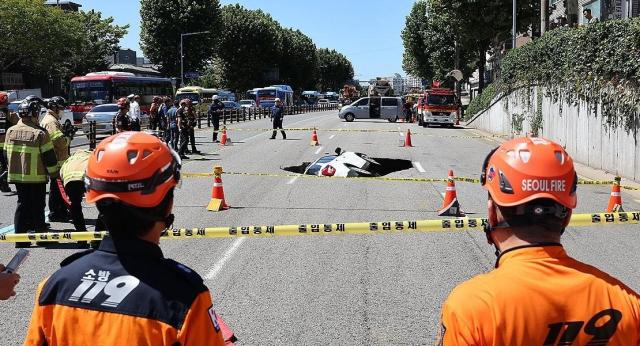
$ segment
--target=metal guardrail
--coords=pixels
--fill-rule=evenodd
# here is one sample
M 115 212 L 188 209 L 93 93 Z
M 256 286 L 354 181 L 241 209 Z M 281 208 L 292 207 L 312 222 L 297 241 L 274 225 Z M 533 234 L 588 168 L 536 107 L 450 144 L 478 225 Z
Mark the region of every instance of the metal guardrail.
M 266 118 L 270 118 L 272 114 L 272 108 L 240 108 L 242 109 L 224 110 L 220 111 L 220 119 L 223 125 Z M 69 148 L 76 148 L 88 145 L 90 150 L 95 149 L 97 144 L 97 137 L 100 135 L 107 136 L 113 134 L 113 130 L 106 130 L 98 131 L 96 122 L 92 120 L 89 124 L 89 133 L 74 134 L 73 139 L 82 138 L 87 138 L 89 143 L 83 143 L 72 145 Z M 335 110 L 339 109 L 337 105 L 306 105 L 304 106 L 288 106 L 284 107 L 284 116 L 316 112 Z M 207 114 L 197 113 L 197 128 L 201 129 L 206 119 L 206 127 L 212 127 L 211 119 Z

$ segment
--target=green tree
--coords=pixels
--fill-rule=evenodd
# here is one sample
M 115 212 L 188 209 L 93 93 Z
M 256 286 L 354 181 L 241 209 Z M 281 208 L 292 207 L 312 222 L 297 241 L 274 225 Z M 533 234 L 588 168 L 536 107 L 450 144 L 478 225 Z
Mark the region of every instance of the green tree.
M 222 85 L 233 90 L 240 92 L 256 87 L 260 87 L 268 82 L 265 73 L 270 69 L 275 68 L 279 65 L 282 48 L 281 27 L 271 16 L 259 10 L 249 10 L 239 5 L 226 5 L 222 9 L 223 34 L 213 63 L 209 66 L 207 74 L 220 74 L 216 79 Z
M 78 44 L 76 36 L 81 29 L 78 23 L 73 18 L 57 8 L 47 7 L 40 0 L 1 0 L 0 5 L 0 13 L 2 13 L 0 23 L 0 31 L 3 37 L 0 43 L 0 73 L 8 71 L 17 72 L 27 71 L 34 75 L 57 75 L 65 71 L 65 62 Z
M 119 41 L 127 34 L 128 25 L 122 26 L 115 25 L 112 17 L 103 19 L 101 13 L 92 10 L 87 12 L 82 11 L 69 14 L 75 17 L 74 20 L 78 22 L 80 27 L 77 38 L 78 43 L 75 47 L 76 51 L 66 62 L 71 73 L 75 75 L 83 75 L 92 71 L 104 70 L 108 68 L 108 63 L 105 58 L 114 54 L 119 48 Z
M 327 91 L 335 91 L 343 87 L 343 84 L 353 79 L 354 71 L 351 62 L 342 54 L 336 51 L 325 48 L 322 48 L 317 51 L 318 60 L 317 85 L 320 90 Z
M 421 77 L 441 77 L 443 73 L 455 67 L 456 42 L 460 58 L 459 67 L 468 76 L 471 71 L 468 66 L 473 63 L 483 77 L 487 52 L 500 47 L 511 39 L 512 12 L 512 0 L 427 0 L 416 3 L 406 21 L 406 25 L 402 35 L 405 48 L 403 65 L 406 71 Z M 517 1 L 518 22 L 517 28 L 520 33 L 539 24 L 539 1 Z M 484 87 L 484 79 L 480 77 L 479 86 L 480 93 Z
M 171 76 L 180 76 L 180 48 L 181 34 L 197 32 L 209 31 L 209 34 L 186 36 L 184 40 L 184 64 L 185 72 L 202 70 L 211 59 L 216 50 L 219 37 L 224 36 L 221 27 L 220 17 L 221 11 L 218 0 L 141 0 L 141 44 L 144 55 L 153 62 L 162 66 L 162 72 Z
M 283 83 L 290 85 L 297 90 L 301 90 L 314 87 L 315 81 L 315 75 L 318 64 L 318 59 L 315 45 L 311 39 L 298 30 L 288 29 L 282 30 L 282 50 L 280 54 L 281 58 L 279 67 L 280 71 L 280 78 Z

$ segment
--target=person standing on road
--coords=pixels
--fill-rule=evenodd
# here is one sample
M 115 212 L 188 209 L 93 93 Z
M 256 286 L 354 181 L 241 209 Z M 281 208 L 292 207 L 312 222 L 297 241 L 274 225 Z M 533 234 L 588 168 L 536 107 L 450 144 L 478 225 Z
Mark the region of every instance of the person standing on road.
M 8 129 L 19 121 L 19 119 L 15 113 L 11 113 L 8 108 L 9 100 L 7 92 L 0 92 L 0 192 L 12 192 L 7 181 L 8 172 L 8 168 L 6 159 L 6 155 L 4 150 L 5 136 Z
M 171 100 L 167 97 L 164 97 L 161 102 L 158 113 L 158 127 L 162 136 L 163 140 L 167 141 L 166 140 L 167 126 L 167 113 L 170 108 L 171 104 Z
M 35 96 L 29 96 L 19 105 L 18 112 L 20 119 L 17 124 L 11 127 L 7 132 L 5 142 L 5 150 L 7 155 L 8 169 L 8 182 L 15 184 L 18 196 L 17 206 L 14 219 L 15 234 L 23 234 L 30 231 L 41 232 L 47 231 L 49 226 L 45 221 L 46 187 L 49 175 L 53 179 L 58 178 L 58 161 L 51 140 L 47 131 L 38 125 L 37 121 L 43 101 Z M 30 242 L 22 243 L 18 242 L 15 247 L 29 246 Z
M 283 128 L 284 107 L 280 99 L 276 97 L 274 107 L 272 108 L 272 112 L 271 116 L 273 125 L 273 131 L 272 135 L 269 139 L 276 139 L 277 129 L 280 129 L 284 140 L 286 138 L 286 134 Z
M 165 140 L 166 143 L 170 145 L 170 147 L 177 151 L 179 150 L 179 143 L 180 133 L 179 131 L 177 114 L 179 103 L 176 99 L 173 103 L 171 108 L 166 112 L 167 130 Z
M 640 296 L 621 282 L 596 268 L 569 257 L 559 241 L 577 204 L 576 190 L 577 178 L 572 159 L 560 145 L 544 138 L 514 138 L 491 151 L 484 161 L 480 182 L 488 192 L 488 224 L 485 230 L 487 241 L 496 248 L 497 259 L 494 271 L 473 278 L 454 289 L 443 306 L 440 345 L 640 345 Z
M 161 103 L 161 98 L 157 96 L 154 96 L 153 99 L 149 112 L 149 129 L 154 131 L 158 129 L 158 126 L 159 112 L 162 102 Z
M 177 126 L 179 131 L 180 137 L 179 151 L 179 155 L 181 159 L 188 159 L 188 157 L 186 156 L 189 139 L 189 131 L 190 133 L 188 114 L 188 106 L 192 101 L 188 99 L 184 99 L 180 101 L 180 108 L 178 108 L 176 114 L 177 122 Z
M 188 129 L 188 137 L 191 147 L 191 153 L 196 154 L 201 154 L 201 152 L 197 150 L 195 140 L 195 129 L 197 125 L 197 120 L 198 115 L 197 115 L 191 100 L 187 103 L 186 118 L 189 124 Z
M 131 131 L 141 131 L 140 123 L 141 111 L 139 102 L 140 102 L 140 95 L 130 95 L 130 110 L 129 115 L 131 119 Z
M 119 133 L 131 130 L 131 119 L 129 115 L 130 103 L 126 98 L 120 98 L 117 103 L 119 109 L 118 113 L 114 116 L 113 123 L 114 133 Z
M 87 230 L 82 208 L 82 201 L 85 192 L 85 188 L 83 179 L 85 174 L 88 161 L 91 154 L 91 150 L 78 150 L 63 163 L 60 170 L 60 175 L 65 191 L 69 198 L 70 202 L 71 217 L 76 231 L 81 232 L 86 232 Z
M 109 232 L 97 249 L 76 253 L 63 261 L 60 268 L 38 286 L 35 305 L 24 345 L 75 345 L 86 344 L 90 341 L 104 345 L 222 345 L 235 342 L 235 337 L 214 309 L 210 292 L 203 280 L 195 271 L 173 260 L 165 258 L 159 245 L 162 232 L 173 224 L 174 217 L 172 213 L 174 190 L 180 179 L 181 162 L 172 150 L 155 136 L 141 132 L 126 132 L 111 136 L 100 143 L 89 159 L 85 179 L 87 190 L 86 199 L 88 203 L 95 203 Z
M 13 296 L 16 294 L 14 290 L 15 286 L 19 283 L 20 276 L 16 273 L 4 273 L 5 267 L 3 264 L 0 264 L 0 300 L 6 300 Z
M 45 100 L 48 111 L 41 121 L 40 126 L 46 130 L 53 144 L 55 154 L 57 158 L 58 170 L 69 156 L 69 149 L 70 139 L 64 133 L 59 120 L 63 113 L 66 106 L 66 100 L 58 95 L 52 98 Z M 68 222 L 70 215 L 61 194 L 57 179 L 51 179 L 49 189 L 49 220 L 53 222 Z
M 209 107 L 208 112 L 208 116 L 214 128 L 213 135 L 212 139 L 213 143 L 218 143 L 218 134 L 220 126 L 220 114 L 224 108 L 224 104 L 220 100 L 218 95 L 214 95 L 212 104 Z

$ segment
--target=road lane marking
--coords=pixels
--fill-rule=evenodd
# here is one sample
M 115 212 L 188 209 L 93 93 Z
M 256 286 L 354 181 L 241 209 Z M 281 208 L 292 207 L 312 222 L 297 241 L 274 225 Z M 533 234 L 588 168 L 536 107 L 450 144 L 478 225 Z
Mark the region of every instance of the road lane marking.
M 286 183 L 287 185 L 291 185 L 297 181 L 297 179 L 302 175 L 298 175 L 296 176 L 291 179 Z
M 426 172 L 422 165 L 420 164 L 422 163 L 415 161 L 417 162 L 413 162 L 413 166 L 421 173 L 425 173 Z
M 233 256 L 235 252 L 244 241 L 247 238 L 237 238 L 225 252 L 222 256 L 214 265 L 208 272 L 205 277 L 206 280 L 210 280 L 215 278 L 219 273 L 222 269 L 228 260 Z
M 330 136 L 329 139 L 330 140 L 334 138 L 335 136 L 335 134 L 334 134 Z
M 316 155 L 320 153 L 323 149 L 323 148 L 321 145 L 316 151 L 315 153 Z

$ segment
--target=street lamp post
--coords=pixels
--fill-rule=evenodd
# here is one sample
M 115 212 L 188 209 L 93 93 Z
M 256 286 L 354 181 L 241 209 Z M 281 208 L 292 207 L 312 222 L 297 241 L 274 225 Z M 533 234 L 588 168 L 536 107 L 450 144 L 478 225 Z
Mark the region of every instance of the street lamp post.
M 513 12 L 512 35 L 512 49 L 515 49 L 516 47 L 516 19 L 517 14 L 516 1 L 518 0 L 513 0 Z
M 181 79 L 180 77 L 181 82 L 180 83 L 181 87 L 184 87 L 184 63 L 183 65 L 184 60 L 183 45 L 183 41 L 185 36 L 189 36 L 201 34 L 206 34 L 211 32 L 209 31 L 202 31 L 200 32 L 182 33 L 180 37 L 180 45 L 181 65 Z

